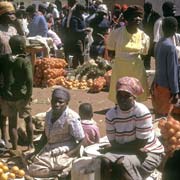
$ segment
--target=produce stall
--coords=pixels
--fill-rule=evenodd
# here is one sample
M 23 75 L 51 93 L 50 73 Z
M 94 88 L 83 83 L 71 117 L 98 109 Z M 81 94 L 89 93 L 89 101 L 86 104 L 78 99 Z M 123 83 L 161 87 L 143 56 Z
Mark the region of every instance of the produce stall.
M 161 118 L 159 121 L 158 126 L 160 129 L 160 133 L 161 133 L 164 144 L 166 155 L 168 157 L 172 155 L 175 150 L 180 149 L 180 122 L 174 119 L 173 117 L 169 116 L 166 118 Z
M 7 166 L 9 165 L 1 161 L 0 162 L 0 180 L 24 180 L 25 172 L 24 170 L 19 168 L 19 167 L 15 165 L 11 167 Z
M 96 61 L 95 60 L 91 60 L 80 66 L 76 69 L 71 71 L 67 68 L 67 64 L 68 65 L 64 59 L 56 58 L 54 58 L 50 57 L 52 58 L 48 58 L 36 59 L 36 60 L 34 68 L 34 86 L 37 87 L 48 87 L 56 85 L 60 85 L 66 88 L 71 89 L 80 89 L 89 90 L 89 92 L 94 93 L 101 91 L 103 88 L 108 86 L 110 81 L 111 71 L 111 64 L 110 64 L 105 60 L 101 58 Z

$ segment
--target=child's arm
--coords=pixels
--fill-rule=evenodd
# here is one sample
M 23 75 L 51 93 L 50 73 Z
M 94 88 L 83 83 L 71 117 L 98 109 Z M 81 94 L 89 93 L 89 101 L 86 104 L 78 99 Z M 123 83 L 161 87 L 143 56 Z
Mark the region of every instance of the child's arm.
M 33 83 L 33 76 L 32 69 L 32 65 L 30 61 L 26 61 L 25 65 L 25 69 L 26 81 L 27 91 L 25 99 L 26 97 L 26 99 L 30 99 L 32 95 Z

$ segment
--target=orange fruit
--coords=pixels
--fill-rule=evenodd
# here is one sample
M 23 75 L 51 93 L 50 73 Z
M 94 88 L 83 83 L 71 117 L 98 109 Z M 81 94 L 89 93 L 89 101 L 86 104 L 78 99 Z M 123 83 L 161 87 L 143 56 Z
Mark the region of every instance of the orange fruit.
M 4 174 L 3 174 L 0 176 L 0 180 L 8 180 L 8 175 Z
M 1 167 L 0 170 L 0 177 L 4 172 L 2 168 Z
M 21 169 L 20 169 L 17 174 L 17 176 L 21 178 L 24 177 L 25 173 L 25 171 Z
M 177 142 L 177 138 L 174 136 L 173 136 L 169 139 L 169 143 L 172 145 L 175 145 Z
M 168 129 L 172 128 L 174 123 L 171 121 L 167 121 L 165 124 L 165 128 Z
M 4 165 L 3 164 L 2 168 L 4 172 L 5 173 L 9 171 L 9 170 L 8 166 Z
M 17 177 L 16 176 L 14 173 L 9 173 L 8 175 L 8 179 L 13 180 Z
M 14 166 L 11 168 L 11 172 L 15 174 L 18 174 L 19 168 L 18 166 Z
M 167 132 L 168 137 L 172 137 L 175 133 L 176 131 L 172 128 L 170 128 Z
M 0 167 L 1 169 L 4 164 L 3 162 L 0 162 Z

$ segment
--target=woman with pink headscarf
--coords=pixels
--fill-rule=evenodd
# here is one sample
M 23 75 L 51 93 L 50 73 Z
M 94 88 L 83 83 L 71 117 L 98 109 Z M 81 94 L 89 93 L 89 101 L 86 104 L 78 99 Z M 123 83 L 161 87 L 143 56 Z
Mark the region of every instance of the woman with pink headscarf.
M 137 180 L 142 180 L 149 176 L 154 170 L 154 169 L 158 167 L 162 161 L 163 156 L 164 148 L 161 143 L 156 136 L 154 130 L 153 131 L 152 116 L 148 108 L 143 104 L 136 101 L 136 97 L 142 94 L 144 90 L 141 85 L 139 80 L 135 78 L 126 76 L 118 79 L 116 85 L 115 91 L 116 91 L 117 106 L 110 109 L 106 114 L 106 132 L 111 146 L 108 150 L 108 153 L 105 154 L 106 162 L 111 161 L 109 162 L 115 163 L 116 168 L 113 171 L 113 175 L 122 177 L 126 176 L 126 178 Z

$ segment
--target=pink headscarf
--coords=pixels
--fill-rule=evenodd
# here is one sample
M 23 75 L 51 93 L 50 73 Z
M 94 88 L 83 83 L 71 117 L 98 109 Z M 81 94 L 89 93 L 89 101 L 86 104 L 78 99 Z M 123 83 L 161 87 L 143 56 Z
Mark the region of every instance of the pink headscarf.
M 131 77 L 126 76 L 126 77 L 119 78 L 116 85 L 116 91 L 125 91 L 129 93 L 135 97 L 141 95 L 144 91 L 141 84 L 138 79 Z

